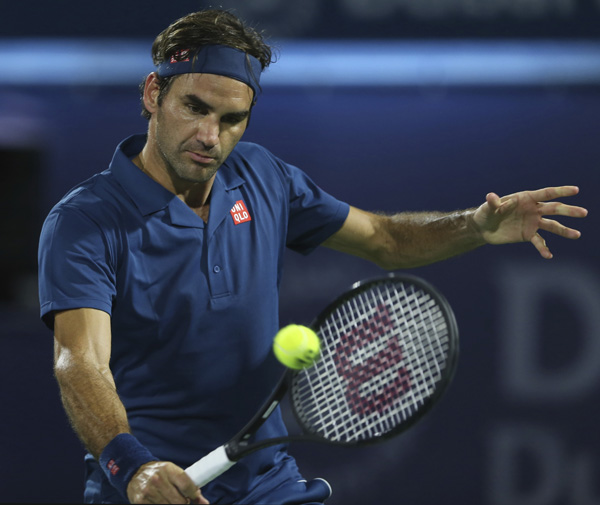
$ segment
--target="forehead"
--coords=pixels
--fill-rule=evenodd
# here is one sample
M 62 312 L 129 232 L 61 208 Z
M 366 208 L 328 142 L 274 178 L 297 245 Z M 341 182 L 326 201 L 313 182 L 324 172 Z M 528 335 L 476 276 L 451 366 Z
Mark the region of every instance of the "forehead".
M 171 91 L 176 95 L 183 96 L 192 94 L 212 105 L 229 105 L 236 108 L 250 109 L 253 97 L 253 90 L 246 84 L 235 79 L 220 75 L 204 73 L 190 73 L 179 75 L 172 84 Z

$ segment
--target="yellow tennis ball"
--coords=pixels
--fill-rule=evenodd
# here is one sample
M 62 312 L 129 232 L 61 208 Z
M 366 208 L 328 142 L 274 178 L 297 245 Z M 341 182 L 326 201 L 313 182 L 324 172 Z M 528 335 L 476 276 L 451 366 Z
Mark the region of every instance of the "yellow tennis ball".
M 287 367 L 298 370 L 311 366 L 319 356 L 320 350 L 320 341 L 318 336 L 312 329 L 301 325 L 291 324 L 279 330 L 274 339 L 273 344 L 273 350 L 275 355 L 280 362 Z

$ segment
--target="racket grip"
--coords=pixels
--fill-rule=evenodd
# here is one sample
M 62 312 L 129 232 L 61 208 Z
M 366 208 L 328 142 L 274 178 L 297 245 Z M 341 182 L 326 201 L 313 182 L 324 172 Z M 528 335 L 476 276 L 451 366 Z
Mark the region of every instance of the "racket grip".
M 236 461 L 231 461 L 226 454 L 225 446 L 220 446 L 184 470 L 199 488 L 201 488 L 226 471 L 234 465 Z

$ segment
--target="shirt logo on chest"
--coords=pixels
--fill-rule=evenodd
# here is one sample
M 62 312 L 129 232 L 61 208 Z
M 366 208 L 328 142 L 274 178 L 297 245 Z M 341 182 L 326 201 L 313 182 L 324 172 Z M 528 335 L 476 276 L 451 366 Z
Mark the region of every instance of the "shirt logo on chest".
M 252 220 L 252 219 L 245 204 L 242 200 L 238 200 L 233 207 L 230 212 L 235 225 L 237 225 Z

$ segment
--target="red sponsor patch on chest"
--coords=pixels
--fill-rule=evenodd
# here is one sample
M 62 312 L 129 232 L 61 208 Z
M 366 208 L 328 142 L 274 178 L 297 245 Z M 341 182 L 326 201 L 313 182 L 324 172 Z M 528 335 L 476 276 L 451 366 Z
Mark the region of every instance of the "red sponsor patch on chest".
M 238 200 L 233 207 L 230 212 L 235 225 L 237 225 L 252 220 L 252 219 L 245 204 L 242 200 Z

